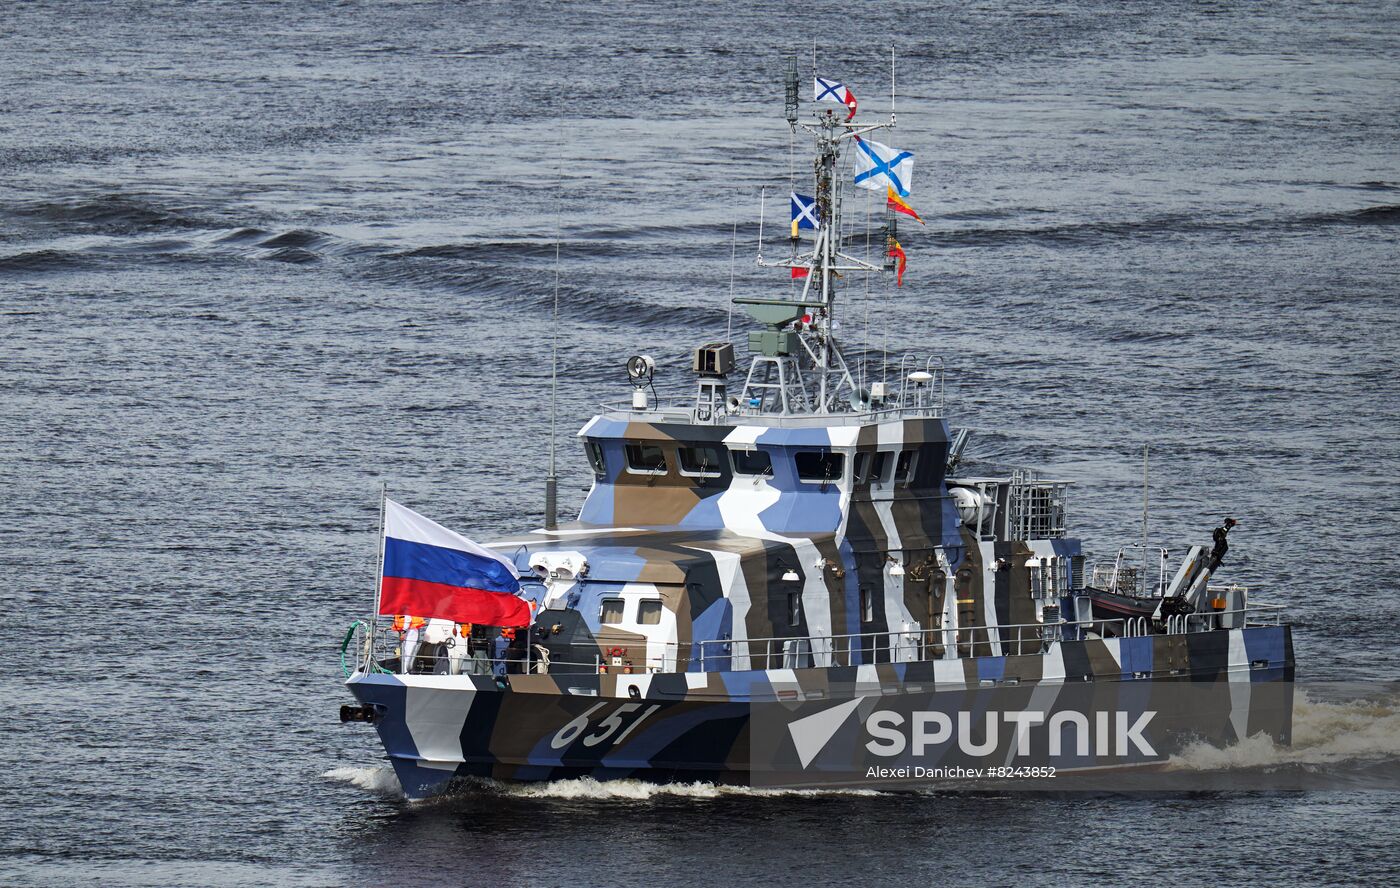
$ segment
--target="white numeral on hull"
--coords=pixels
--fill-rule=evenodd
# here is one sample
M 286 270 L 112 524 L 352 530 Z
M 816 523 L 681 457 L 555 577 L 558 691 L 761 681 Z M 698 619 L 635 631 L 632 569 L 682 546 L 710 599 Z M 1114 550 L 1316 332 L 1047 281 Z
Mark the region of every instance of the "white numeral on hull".
M 606 741 L 625 724 L 624 716 L 643 709 L 643 705 L 630 703 L 622 705 L 596 726 L 598 730 L 583 738 L 584 747 L 593 747 Z M 595 705 L 563 726 L 551 740 L 551 748 L 558 750 L 571 744 L 590 727 L 590 716 L 608 704 L 604 702 Z M 659 704 L 653 704 L 632 719 L 625 729 L 611 741 L 612 745 L 619 743 L 640 725 L 643 721 L 660 708 Z

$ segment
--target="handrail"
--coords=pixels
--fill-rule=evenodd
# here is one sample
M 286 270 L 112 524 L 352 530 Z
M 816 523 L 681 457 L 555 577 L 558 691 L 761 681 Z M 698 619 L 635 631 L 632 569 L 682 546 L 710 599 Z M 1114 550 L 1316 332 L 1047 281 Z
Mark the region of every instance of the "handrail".
M 820 420 L 822 425 L 841 425 L 865 424 L 885 416 L 913 416 L 931 418 L 941 417 L 944 408 L 941 403 L 923 405 L 888 406 L 845 412 L 822 414 L 810 412 L 794 412 L 786 413 L 756 410 L 743 406 L 734 411 L 726 411 L 722 416 L 751 420 L 758 418 L 781 420 Z M 667 402 L 659 401 L 640 411 L 627 401 L 616 401 L 600 402 L 597 407 L 606 412 L 636 414 L 659 413 L 689 413 L 693 411 L 692 401 L 673 399 Z
M 358 661 L 355 670 L 351 670 L 347 664 L 346 657 L 348 647 L 355 634 L 358 629 L 369 629 L 368 625 L 362 620 L 355 620 L 350 624 L 340 647 L 340 663 L 342 671 L 344 677 L 348 679 L 353 671 L 358 671 Z
M 890 663 L 964 659 L 985 656 L 1011 656 L 1041 653 L 1054 643 L 1091 637 L 1141 638 L 1156 635 L 1151 617 L 1109 618 L 926 629 L 918 627 L 818 636 L 780 636 L 757 638 L 702 639 L 685 642 L 654 640 L 631 644 L 633 651 L 624 665 L 607 662 L 602 651 L 621 644 L 605 637 L 585 644 L 546 644 L 551 656 L 545 668 L 566 667 L 569 672 L 589 671 L 646 673 L 700 671 L 748 671 L 781 668 L 826 668 L 883 662 Z M 1167 635 L 1179 635 L 1225 628 L 1280 626 L 1286 605 L 1252 603 L 1244 608 L 1170 616 L 1161 621 Z M 446 660 L 459 675 L 471 664 L 476 674 L 485 674 L 496 662 L 521 663 L 528 672 L 538 672 L 539 660 L 531 646 L 528 656 L 497 661 L 487 651 L 433 654 L 420 647 L 419 657 Z M 373 639 L 367 635 L 365 667 L 356 671 L 384 671 L 379 662 L 397 657 L 396 630 L 381 626 Z M 356 630 L 371 628 L 361 619 L 352 624 L 341 647 L 342 670 L 349 676 L 345 653 Z M 456 639 L 449 652 L 462 643 Z

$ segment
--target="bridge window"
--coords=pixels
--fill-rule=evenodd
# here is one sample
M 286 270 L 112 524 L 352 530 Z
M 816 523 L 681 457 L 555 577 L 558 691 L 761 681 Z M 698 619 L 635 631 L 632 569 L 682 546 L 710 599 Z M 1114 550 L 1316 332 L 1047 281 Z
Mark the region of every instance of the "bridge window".
M 639 602 L 637 618 L 637 623 L 645 625 L 657 625 L 661 623 L 662 602 L 657 600 L 644 600 Z
M 801 621 L 801 592 L 788 592 L 788 616 L 790 625 L 795 627 L 799 625 Z
M 860 588 L 860 599 L 861 621 L 869 623 L 874 621 L 874 599 L 871 589 L 867 587 Z
M 711 446 L 691 446 L 679 448 L 678 454 L 681 474 L 690 476 L 709 477 L 719 477 L 721 473 L 720 468 L 720 458 L 718 450 Z
M 627 443 L 625 448 L 628 470 L 635 473 L 652 474 L 661 474 L 667 471 L 665 456 L 661 448 L 655 445 L 640 443 Z
M 606 625 L 620 624 L 623 620 L 624 599 L 619 598 L 608 598 L 601 601 L 600 614 L 600 623 Z
M 601 476 L 605 475 L 606 471 L 606 463 L 603 450 L 600 444 L 594 441 L 588 441 L 585 446 L 587 455 L 592 468 L 596 475 Z
M 865 483 L 870 454 L 867 452 L 860 452 L 855 455 L 853 471 L 853 481 L 858 484 Z
M 917 461 L 916 457 L 918 453 L 914 450 L 905 450 L 900 452 L 896 462 L 893 479 L 897 483 L 908 484 L 912 478 Z
M 886 480 L 886 476 L 889 460 L 890 453 L 886 451 L 877 451 L 873 453 L 868 475 L 868 480 L 872 483 L 882 483 Z
M 766 451 L 756 450 L 743 451 L 737 450 L 731 452 L 734 470 L 736 474 L 755 476 L 760 475 L 772 476 L 773 472 L 770 454 Z
M 802 481 L 818 483 L 827 483 L 841 479 L 844 467 L 844 455 L 840 453 L 813 451 L 804 451 L 796 453 L 795 460 L 798 477 Z

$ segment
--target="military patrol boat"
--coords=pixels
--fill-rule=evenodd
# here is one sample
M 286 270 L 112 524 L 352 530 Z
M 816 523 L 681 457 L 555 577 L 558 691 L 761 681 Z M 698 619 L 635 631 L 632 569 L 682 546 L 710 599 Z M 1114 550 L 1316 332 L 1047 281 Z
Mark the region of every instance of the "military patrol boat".
M 1292 682 L 1294 666 L 1290 628 L 1277 609 L 1254 603 L 1243 587 L 1212 584 L 1225 547 L 1192 546 L 1174 563 L 1164 550 L 1125 553 L 1092 571 L 1066 525 L 1068 483 L 1022 471 L 992 478 L 959 473 L 968 433 L 951 429 L 944 409 L 944 369 L 935 357 L 908 354 L 867 375 L 846 358 L 834 330 L 841 276 L 882 273 L 887 267 L 844 252 L 842 159 L 871 133 L 895 126 L 895 116 L 867 123 L 824 110 L 800 122 L 794 66 L 787 82 L 787 123 L 814 142 L 812 233 L 782 261 L 759 261 L 802 281 L 800 295 L 734 298 L 759 326 L 747 335 L 748 369 L 737 367 L 733 342 L 704 343 L 693 351 L 694 399 L 668 406 L 654 397 L 652 358 L 630 360 L 631 399 L 595 415 L 578 433 L 594 478 L 577 520 L 513 536 L 490 545 L 512 565 L 533 616 L 512 642 L 498 628 L 422 618 L 422 642 L 410 653 L 404 632 L 378 617 L 353 625 L 341 652 L 347 686 L 358 702 L 342 708 L 342 720 L 373 722 L 408 797 L 436 793 L 456 776 L 531 781 L 578 777 L 795 785 L 871 781 L 912 763 L 944 768 L 995 765 L 1034 777 L 1161 764 L 1188 742 L 1229 743 L 1258 732 L 1288 742 L 1292 698 L 1259 690 Z M 894 253 L 893 216 L 880 232 Z

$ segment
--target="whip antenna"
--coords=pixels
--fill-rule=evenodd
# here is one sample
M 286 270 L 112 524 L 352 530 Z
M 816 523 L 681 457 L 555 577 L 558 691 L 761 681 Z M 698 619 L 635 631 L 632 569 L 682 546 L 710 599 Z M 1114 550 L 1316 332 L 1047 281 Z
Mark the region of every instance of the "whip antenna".
M 1149 445 L 1143 445 L 1143 487 L 1142 492 L 1143 500 L 1142 519 L 1143 575 L 1145 584 L 1147 573 L 1148 522 L 1149 514 Z
M 737 234 L 738 216 L 736 212 L 731 235 L 731 258 L 729 280 L 729 298 L 726 328 L 726 342 L 732 342 L 732 324 L 734 300 L 735 264 L 737 253 Z
M 557 529 L 556 427 L 557 423 L 557 366 L 561 236 L 562 223 L 560 202 L 563 195 L 556 195 L 555 261 L 554 268 L 554 290 L 552 316 L 550 425 L 549 440 L 548 471 L 545 483 L 545 514 L 544 526 L 547 531 Z M 560 182 L 562 191 L 562 167 L 560 173 Z

